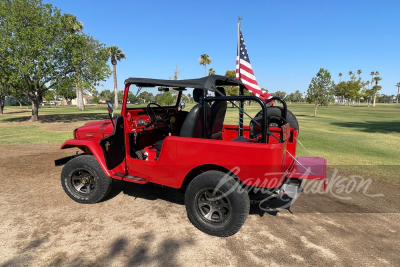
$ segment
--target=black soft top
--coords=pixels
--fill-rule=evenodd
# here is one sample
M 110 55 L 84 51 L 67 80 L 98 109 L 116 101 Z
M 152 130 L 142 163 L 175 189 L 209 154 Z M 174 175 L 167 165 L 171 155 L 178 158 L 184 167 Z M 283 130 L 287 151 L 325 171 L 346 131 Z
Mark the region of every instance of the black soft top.
M 237 79 L 219 75 L 212 75 L 198 79 L 176 80 L 165 80 L 145 78 L 129 78 L 125 80 L 125 84 L 133 84 L 139 87 L 147 87 L 166 86 L 170 87 L 191 88 L 196 88 L 206 90 L 215 91 L 217 86 L 241 86 L 245 87 L 243 83 Z

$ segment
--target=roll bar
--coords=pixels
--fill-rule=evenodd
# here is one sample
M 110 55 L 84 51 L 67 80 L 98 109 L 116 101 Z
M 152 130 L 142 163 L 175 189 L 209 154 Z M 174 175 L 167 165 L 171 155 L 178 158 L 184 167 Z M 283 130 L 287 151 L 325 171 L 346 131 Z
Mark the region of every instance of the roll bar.
M 254 101 L 260 104 L 263 112 L 262 123 L 261 127 L 262 129 L 262 137 L 261 142 L 265 144 L 267 140 L 266 136 L 267 128 L 266 130 L 267 122 L 267 108 L 265 102 L 259 98 L 255 96 L 219 96 L 217 97 L 206 97 L 200 98 L 200 103 L 202 106 L 203 111 L 202 134 L 202 138 L 206 138 L 207 135 L 206 130 L 207 119 L 206 108 L 206 104 L 207 102 L 218 101 L 239 101 L 243 104 L 245 100 Z M 243 120 L 242 120 L 240 120 L 239 131 L 239 136 L 243 136 Z M 239 113 L 242 117 L 242 119 L 243 119 L 243 113 Z M 243 108 L 241 104 L 241 108 Z
M 243 137 L 243 117 L 244 101 L 254 101 L 260 104 L 263 113 L 262 120 L 261 131 L 262 129 L 262 134 L 261 143 L 267 143 L 267 127 L 268 123 L 267 114 L 267 107 L 264 101 L 259 98 L 255 96 L 246 96 L 242 95 L 238 96 L 229 96 L 208 97 L 203 94 L 203 97 L 200 98 L 200 103 L 202 106 L 203 117 L 202 126 L 202 137 L 206 138 L 207 135 L 206 128 L 207 121 L 206 106 L 205 106 L 207 102 L 220 101 L 240 101 L 239 112 L 239 122 L 238 135 Z M 281 98 L 276 96 L 270 97 L 270 100 L 275 100 L 281 102 L 283 105 L 283 117 L 282 117 L 285 122 L 287 121 L 287 105 L 285 101 Z

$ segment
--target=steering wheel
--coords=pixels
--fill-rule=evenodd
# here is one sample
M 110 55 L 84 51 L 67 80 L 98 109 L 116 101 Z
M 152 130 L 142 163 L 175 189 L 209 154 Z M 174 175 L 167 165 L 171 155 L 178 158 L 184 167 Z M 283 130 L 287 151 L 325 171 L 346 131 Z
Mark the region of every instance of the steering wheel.
M 149 103 L 146 108 L 146 112 L 152 124 L 156 126 L 156 127 L 160 129 L 168 130 L 170 129 L 168 125 L 169 125 L 170 117 L 169 112 L 163 107 L 156 103 Z M 158 113 L 160 114 L 164 114 L 166 115 L 166 119 L 164 120 L 157 114 L 151 106 L 152 105 L 153 105 L 161 109 L 162 110 Z M 161 123 L 165 125 L 166 126 L 161 127 L 160 124 Z

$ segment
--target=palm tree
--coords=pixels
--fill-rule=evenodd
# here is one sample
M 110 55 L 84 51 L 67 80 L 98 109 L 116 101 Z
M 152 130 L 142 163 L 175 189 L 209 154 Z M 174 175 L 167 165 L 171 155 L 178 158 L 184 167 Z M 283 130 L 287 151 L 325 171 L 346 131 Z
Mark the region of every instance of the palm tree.
M 378 76 L 375 76 L 373 79 L 374 82 L 375 80 L 375 86 L 373 88 L 374 92 L 374 96 L 373 107 L 375 107 L 376 99 L 376 97 L 377 91 L 381 89 L 380 85 L 379 87 L 378 84 L 378 83 L 381 79 L 382 81 L 382 78 Z M 375 75 L 379 75 L 379 72 L 375 72 Z
M 357 72 L 357 73 L 359 76 L 360 79 L 360 73 L 361 75 L 362 71 L 360 68 Z
M 354 74 L 353 71 L 349 71 L 348 76 L 349 74 L 350 78 L 351 80 L 351 76 Z
M 216 71 L 212 68 L 210 68 L 209 71 L 209 75 L 215 75 L 216 73 Z
M 398 104 L 399 97 L 400 83 L 399 81 L 396 85 L 398 88 L 398 90 L 396 100 L 396 104 Z
M 338 73 L 340 74 L 338 75 L 340 79 L 340 83 L 341 81 L 342 73 Z
M 111 58 L 111 62 L 113 66 L 113 72 L 114 86 L 114 90 L 115 96 L 114 103 L 115 109 L 118 109 L 119 105 L 118 100 L 118 93 L 117 82 L 116 69 L 117 61 L 119 61 L 126 58 L 126 55 L 116 46 L 110 46 L 109 49 L 109 57 Z
M 373 80 L 373 76 L 374 78 L 375 72 L 373 71 L 369 74 L 372 76 L 371 81 L 371 85 L 372 87 Z
M 206 71 L 206 65 L 211 63 L 212 61 L 210 57 L 208 57 L 210 56 L 206 54 L 202 54 L 199 59 L 199 63 L 200 65 L 204 65 L 205 71 L 205 76 L 207 76 Z

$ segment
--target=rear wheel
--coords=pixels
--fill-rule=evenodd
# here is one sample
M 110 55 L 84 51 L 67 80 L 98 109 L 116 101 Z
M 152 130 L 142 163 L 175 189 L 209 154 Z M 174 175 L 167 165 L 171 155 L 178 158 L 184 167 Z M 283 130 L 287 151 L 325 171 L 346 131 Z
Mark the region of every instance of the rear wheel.
M 289 110 L 287 110 L 286 118 L 286 122 L 284 121 L 283 116 L 284 112 L 283 108 L 277 106 L 274 106 L 267 108 L 267 114 L 269 122 L 269 126 L 281 127 L 283 125 L 287 123 L 289 123 L 291 127 L 297 130 L 299 130 L 299 125 L 297 119 L 293 113 Z M 256 117 L 261 116 L 263 112 L 261 111 L 257 113 Z
M 196 228 L 210 235 L 224 237 L 230 236 L 238 232 L 246 220 L 249 213 L 250 205 L 249 197 L 246 191 L 243 190 L 237 181 L 222 172 L 216 171 L 208 171 L 199 175 L 190 182 L 185 194 L 185 202 L 188 218 Z
M 64 167 L 62 171 L 61 178 L 62 186 L 65 192 L 70 198 L 79 203 L 95 203 L 100 201 L 110 192 L 112 185 L 112 178 L 106 176 L 94 156 L 88 155 L 82 155 L 70 160 Z

